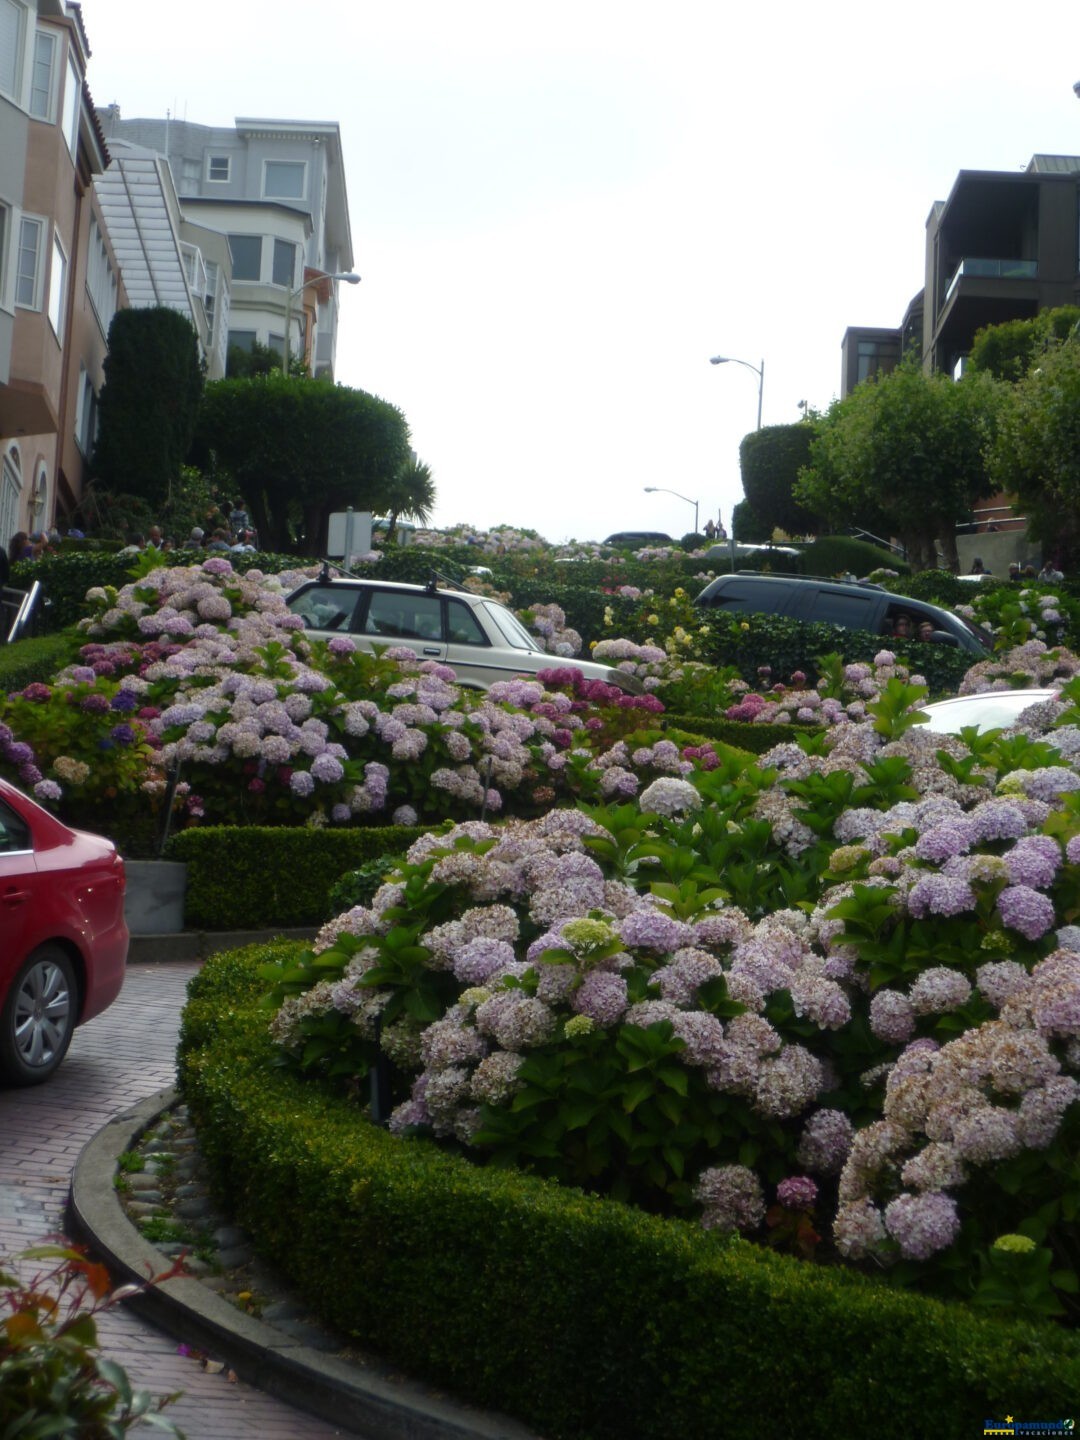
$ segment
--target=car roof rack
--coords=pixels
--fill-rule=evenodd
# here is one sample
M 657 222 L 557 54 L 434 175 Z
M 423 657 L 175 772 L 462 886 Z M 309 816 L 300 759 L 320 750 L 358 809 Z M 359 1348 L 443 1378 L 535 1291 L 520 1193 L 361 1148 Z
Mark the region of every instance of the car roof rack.
M 324 556 L 321 562 L 321 570 L 318 578 L 320 583 L 325 583 L 331 579 L 330 571 L 334 570 L 349 578 L 362 578 L 355 575 L 353 571 L 343 564 L 337 562 Z

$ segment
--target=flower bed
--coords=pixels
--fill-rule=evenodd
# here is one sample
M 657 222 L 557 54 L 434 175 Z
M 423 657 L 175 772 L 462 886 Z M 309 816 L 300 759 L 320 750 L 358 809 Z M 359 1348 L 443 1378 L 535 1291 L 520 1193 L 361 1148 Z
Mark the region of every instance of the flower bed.
M 259 1000 L 258 968 L 269 960 L 289 965 L 299 947 L 264 947 L 212 958 L 194 982 L 184 1018 L 179 1069 L 185 1095 L 222 1195 L 265 1253 L 329 1320 L 414 1373 L 485 1406 L 515 1414 L 554 1440 L 670 1440 L 672 1434 L 706 1440 L 722 1428 L 763 1435 L 799 1434 L 808 1440 L 969 1433 L 989 1414 L 1067 1414 L 1080 1385 L 1080 1355 L 1072 1338 L 1049 1329 L 972 1315 L 964 1308 L 893 1290 L 837 1268 L 817 1267 L 511 1171 L 478 1168 L 426 1141 L 401 1142 L 360 1118 L 355 1102 L 299 1079 L 277 1065 Z
M 1080 689 L 1034 708 L 1020 732 L 962 741 L 921 731 L 909 706 L 919 691 L 893 676 L 868 710 L 868 721 L 776 747 L 757 764 L 731 755 L 710 769 L 654 781 L 635 803 L 500 827 L 468 823 L 445 837 L 423 837 L 369 906 L 357 906 L 325 928 L 310 959 L 273 973 L 276 1038 L 301 1071 L 364 1078 L 380 1056 L 392 1069 L 395 1132 L 425 1131 L 497 1165 L 521 1165 L 541 1175 L 808 1254 L 822 1240 L 829 1258 L 873 1265 L 895 1283 L 1012 1308 L 1031 1317 L 1066 1313 L 1076 1293 L 1080 1038 L 1080 930 L 1069 924 L 1080 902 Z

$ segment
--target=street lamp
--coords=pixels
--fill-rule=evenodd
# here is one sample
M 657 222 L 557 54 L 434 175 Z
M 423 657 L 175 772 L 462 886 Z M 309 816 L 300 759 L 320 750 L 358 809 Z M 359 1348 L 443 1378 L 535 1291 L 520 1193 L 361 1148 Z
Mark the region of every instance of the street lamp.
M 693 505 L 695 514 L 694 527 L 694 535 L 699 533 L 698 526 L 699 504 L 698 500 L 692 500 L 672 490 L 661 487 L 644 487 L 645 493 L 666 493 L 671 494 L 689 504 Z
M 293 300 L 313 284 L 317 284 L 325 280 L 334 281 L 342 281 L 354 285 L 360 283 L 361 277 L 355 272 L 345 272 L 329 273 L 320 271 L 305 278 L 299 286 L 289 292 L 286 302 L 285 319 L 285 331 L 283 349 L 282 373 L 288 376 L 289 370 L 291 339 L 291 324 Z
M 751 363 L 737 358 L 718 355 L 710 358 L 710 364 L 717 365 L 728 363 L 737 363 L 752 370 L 759 378 L 758 395 L 757 430 L 761 430 L 762 414 L 762 406 L 764 371 L 764 358 L 758 368 Z

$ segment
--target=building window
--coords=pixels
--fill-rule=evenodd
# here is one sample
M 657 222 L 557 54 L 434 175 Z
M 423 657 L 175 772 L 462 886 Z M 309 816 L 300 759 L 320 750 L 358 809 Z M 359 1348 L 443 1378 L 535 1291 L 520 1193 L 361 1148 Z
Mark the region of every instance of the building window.
M 13 0 L 0 0 L 0 92 L 12 98 L 18 103 L 21 77 L 22 27 L 25 10 Z
M 68 61 L 64 108 L 64 133 L 67 139 L 69 151 L 74 159 L 77 149 L 81 88 L 81 77 L 70 55 Z
M 20 495 L 23 485 L 19 452 L 17 445 L 13 445 L 4 455 L 0 472 L 0 542 L 6 550 L 12 536 L 19 530 Z
M 207 161 L 207 179 L 212 182 L 226 183 L 230 181 L 231 159 L 230 155 L 209 155 Z
M 15 304 L 21 307 L 31 309 L 40 309 L 40 256 L 44 222 L 40 219 L 23 216 L 20 225 L 16 273 Z
M 181 189 L 184 194 L 197 194 L 199 189 L 201 170 L 198 158 L 185 157 L 181 158 Z
M 268 198 L 302 199 L 305 192 L 305 176 L 306 166 L 304 161 L 268 161 L 264 165 L 264 196 Z
M 48 485 L 47 472 L 43 463 L 33 484 L 29 503 L 30 525 L 32 531 L 47 530 L 49 522 L 47 518 L 48 508 Z
M 228 349 L 239 349 L 247 352 L 251 352 L 258 336 L 254 330 L 229 330 L 228 335 Z
M 7 250 L 8 238 L 11 228 L 11 215 L 10 208 L 0 202 L 0 308 L 10 308 L 8 285 L 8 254 Z
M 48 318 L 58 340 L 62 340 L 63 313 L 66 288 L 67 258 L 58 235 L 54 230 L 53 248 L 48 291 Z
M 262 240 L 260 236 L 229 234 L 228 238 L 232 257 L 234 280 L 259 281 L 261 272 L 261 258 Z
M 56 53 L 56 34 L 46 30 L 37 30 L 35 37 L 35 42 L 30 99 L 30 114 L 36 118 L 51 122 L 53 117 L 55 57 Z
M 206 288 L 204 298 L 204 307 L 209 333 L 213 336 L 217 293 L 219 277 L 219 267 L 217 262 L 206 260 L 205 265 L 205 278 Z
M 117 306 L 117 280 L 97 219 L 92 217 L 88 247 L 86 288 L 103 334 L 107 334 Z
M 294 282 L 296 245 L 290 242 L 274 239 L 273 272 L 272 278 L 274 284 L 287 287 L 291 289 Z
M 74 432 L 77 445 L 85 458 L 90 459 L 97 434 L 98 417 L 97 398 L 89 375 L 84 367 L 80 365 L 79 388 L 77 393 Z

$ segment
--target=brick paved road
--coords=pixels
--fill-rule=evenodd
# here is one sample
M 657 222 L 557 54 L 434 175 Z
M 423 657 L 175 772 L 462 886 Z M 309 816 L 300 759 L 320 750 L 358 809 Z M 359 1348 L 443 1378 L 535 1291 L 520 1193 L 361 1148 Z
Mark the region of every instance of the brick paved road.
M 9 1255 L 60 1231 L 72 1168 L 83 1145 L 110 1117 L 171 1082 L 178 1022 L 186 984 L 198 966 L 186 963 L 130 965 L 121 997 L 107 1012 L 77 1031 L 69 1054 L 52 1082 L 24 1091 L 0 1090 L 0 1254 Z M 211 1375 L 176 1352 L 176 1343 L 121 1307 L 103 1316 L 101 1330 L 109 1355 L 123 1364 L 134 1381 L 158 1394 L 184 1390 L 184 1397 L 168 1412 L 191 1440 L 324 1440 L 347 1434 L 240 1383 L 230 1385 L 223 1374 Z

